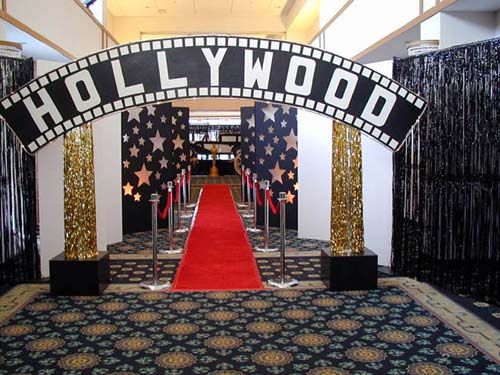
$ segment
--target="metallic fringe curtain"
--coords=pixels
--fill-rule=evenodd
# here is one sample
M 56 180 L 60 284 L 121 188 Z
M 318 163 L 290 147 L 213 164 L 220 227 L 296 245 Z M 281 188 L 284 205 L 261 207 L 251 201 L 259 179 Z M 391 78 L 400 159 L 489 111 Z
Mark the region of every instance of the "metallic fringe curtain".
M 8 285 L 40 279 L 40 261 L 37 242 L 36 191 L 35 166 L 35 159 L 24 151 L 19 143 L 4 121 L 0 119 L 0 241 L 1 245 L 0 260 L 0 285 Z M 33 60 L 28 60 L 0 57 L 0 96 L 5 96 L 26 83 L 33 78 Z
M 425 97 L 429 103 L 427 111 L 394 158 L 393 221 L 393 269 L 396 273 L 431 282 L 460 294 L 466 294 L 495 303 L 500 303 L 500 129 L 498 114 L 500 110 L 500 39 L 435 52 L 422 56 L 394 61 L 394 79 Z
M 361 153 L 361 140 L 359 131 L 343 124 L 334 121 L 332 136 L 332 194 L 331 217 L 331 240 L 330 249 L 332 255 L 361 255 L 364 251 L 364 238 L 362 194 Z
M 64 141 L 64 213 L 65 235 L 65 258 L 72 260 L 82 260 L 95 258 L 98 254 L 97 246 L 96 231 L 95 187 L 94 174 L 92 125 L 84 125 L 74 129 L 66 134 Z

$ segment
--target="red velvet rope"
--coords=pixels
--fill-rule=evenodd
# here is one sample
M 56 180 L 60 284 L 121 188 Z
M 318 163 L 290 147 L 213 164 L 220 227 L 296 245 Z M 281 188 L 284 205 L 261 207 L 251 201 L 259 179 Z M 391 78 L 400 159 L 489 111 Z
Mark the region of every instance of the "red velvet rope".
M 266 199 L 268 200 L 270 209 L 271 209 L 271 211 L 275 216 L 279 211 L 279 205 L 275 206 L 272 199 L 270 192 L 270 190 L 266 190 Z
M 258 206 L 262 206 L 262 202 L 263 203 L 260 195 L 260 191 L 259 189 L 258 182 L 255 182 L 254 187 L 256 194 L 256 198 Z
M 178 180 L 176 180 L 176 186 L 175 184 L 176 191 L 176 195 L 174 201 L 174 203 L 177 203 L 179 201 L 180 197 L 180 184 Z
M 167 196 L 168 196 L 166 205 L 163 211 L 160 211 L 158 207 L 158 214 L 161 220 L 162 218 L 162 220 L 166 219 L 167 215 L 172 203 L 172 194 L 168 193 L 167 192 Z

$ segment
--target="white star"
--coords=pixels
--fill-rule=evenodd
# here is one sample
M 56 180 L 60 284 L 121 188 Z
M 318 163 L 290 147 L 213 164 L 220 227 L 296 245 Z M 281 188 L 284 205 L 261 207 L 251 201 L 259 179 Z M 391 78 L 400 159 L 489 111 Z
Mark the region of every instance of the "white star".
M 130 137 L 126 134 L 125 134 L 121 137 L 123 137 L 123 142 L 126 143 L 128 142 L 129 138 Z
M 183 131 L 186 127 L 186 126 L 187 125 L 183 124 L 180 126 Z
M 264 163 L 264 159 L 262 158 L 259 159 L 259 164 L 263 165 Z
M 139 128 L 136 126 L 135 126 L 131 129 L 133 130 L 133 134 L 136 135 L 139 133 Z
M 167 185 L 164 183 L 163 183 L 160 185 L 162 190 L 166 190 L 167 189 Z
M 282 110 L 282 113 L 285 114 L 290 114 L 290 112 L 289 112 L 291 108 L 292 107 L 287 105 L 283 105 L 281 106 Z
M 150 121 L 149 121 L 146 123 L 147 129 L 152 129 L 152 127 L 153 123 Z
M 264 122 L 267 120 L 275 121 L 275 114 L 278 110 L 278 108 L 274 107 L 270 102 L 267 106 L 261 109 L 264 114 Z
M 246 120 L 248 124 L 248 128 L 251 129 L 249 128 L 254 128 L 255 126 L 255 117 L 253 113 L 252 116 L 248 119 Z
M 182 109 L 181 111 L 180 109 L 177 113 L 178 117 L 182 117 L 183 115 Z
M 158 181 L 161 177 L 161 173 L 157 171 L 155 174 L 155 177 Z
M 147 162 L 151 162 L 152 160 L 152 155 L 148 154 L 146 157 Z
M 167 119 L 163 114 L 160 118 L 161 123 L 165 123 Z
M 144 138 L 142 137 L 138 139 L 140 145 L 143 146 L 145 142 Z
M 132 157 L 137 157 L 138 155 L 139 150 L 134 144 L 133 147 L 129 148 L 131 158 Z
M 182 153 L 180 156 L 180 160 L 185 162 L 187 158 L 186 154 Z
M 173 115 L 172 117 L 171 121 L 172 119 L 172 124 L 175 125 L 176 125 L 177 119 L 177 117 L 176 119 Z
M 158 149 L 159 149 L 163 152 L 164 151 L 163 144 L 166 138 L 160 136 L 159 130 L 157 130 L 155 137 L 153 137 L 149 138 L 152 143 L 153 143 L 153 147 L 152 152 L 153 152 Z
M 148 112 L 148 116 L 154 116 L 156 109 L 156 107 L 152 105 L 148 105 L 147 107 L 146 105 L 146 108 Z
M 176 138 L 177 139 L 172 140 L 172 141 L 174 145 L 174 150 L 178 148 L 182 150 L 183 148 L 184 140 L 180 137 L 179 133 Z
M 269 134 L 273 134 L 274 130 L 274 128 L 272 125 L 268 127 L 268 130 Z
M 128 115 L 128 122 L 130 122 L 133 120 L 135 120 L 140 123 L 140 114 L 143 110 L 145 108 L 136 107 L 134 108 L 132 108 L 127 111 Z
M 249 147 L 249 151 L 250 153 L 254 153 L 255 151 L 255 145 L 253 144 L 252 143 Z
M 292 128 L 288 136 L 285 136 L 283 137 L 286 142 L 286 151 L 287 151 L 292 148 L 293 148 L 296 150 L 298 150 L 297 145 L 297 137 L 294 133 L 294 131 Z
M 162 159 L 159 160 L 160 166 L 160 168 L 167 168 L 168 162 L 168 160 L 163 156 L 162 155 Z
M 265 147 L 264 146 L 266 153 L 265 151 L 265 155 L 272 155 L 273 147 L 269 144 Z
M 287 123 L 286 120 L 282 120 L 281 122 L 281 126 L 282 128 L 286 128 Z

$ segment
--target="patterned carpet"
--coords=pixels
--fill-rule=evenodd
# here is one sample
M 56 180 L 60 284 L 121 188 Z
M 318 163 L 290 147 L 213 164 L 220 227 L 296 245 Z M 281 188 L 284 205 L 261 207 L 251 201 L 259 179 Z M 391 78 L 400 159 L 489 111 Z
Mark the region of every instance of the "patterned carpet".
M 125 288 L 111 287 L 109 292 L 99 297 L 53 297 L 46 293 L 47 287 L 43 285 L 22 285 L 1 298 L 0 324 L 0 374 L 32 373 L 43 374 L 67 373 L 72 374 L 328 374 L 411 374 L 416 375 L 437 374 L 500 374 L 498 349 L 499 335 L 435 291 L 413 280 L 392 278 L 381 281 L 381 288 L 373 291 L 336 293 L 317 289 L 277 291 L 200 293 L 141 293 Z M 468 342 L 460 335 L 467 334 Z

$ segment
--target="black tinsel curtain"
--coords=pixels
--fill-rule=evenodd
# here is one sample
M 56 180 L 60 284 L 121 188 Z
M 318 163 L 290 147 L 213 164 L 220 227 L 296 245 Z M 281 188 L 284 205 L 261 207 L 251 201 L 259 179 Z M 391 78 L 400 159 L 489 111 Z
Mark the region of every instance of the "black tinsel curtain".
M 34 158 L 23 151 L 19 143 L 4 121 L 0 119 L 0 239 L 1 243 L 0 262 L 0 286 L 4 287 L 8 285 L 40 279 L 40 262 L 37 243 L 36 226 L 36 195 L 35 162 Z M 0 96 L 4 97 L 33 78 L 33 60 L 28 60 L 0 57 Z
M 496 39 L 449 49 L 417 57 L 395 60 L 393 73 L 394 79 L 425 97 L 429 104 L 425 114 L 394 158 L 393 215 L 393 253 L 392 266 L 395 273 L 427 281 L 461 294 L 465 294 L 499 304 L 500 300 L 500 130 L 498 119 L 500 108 L 500 40 Z

